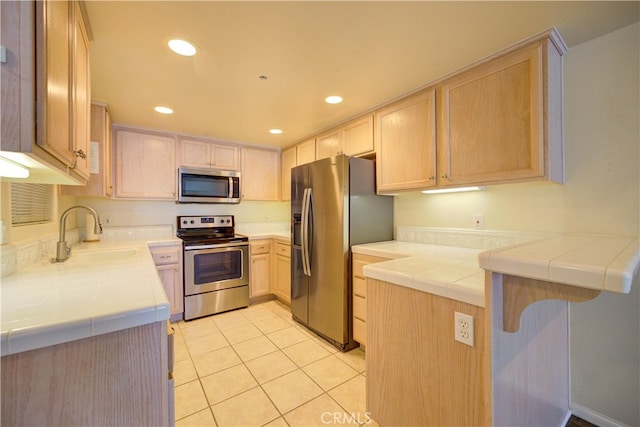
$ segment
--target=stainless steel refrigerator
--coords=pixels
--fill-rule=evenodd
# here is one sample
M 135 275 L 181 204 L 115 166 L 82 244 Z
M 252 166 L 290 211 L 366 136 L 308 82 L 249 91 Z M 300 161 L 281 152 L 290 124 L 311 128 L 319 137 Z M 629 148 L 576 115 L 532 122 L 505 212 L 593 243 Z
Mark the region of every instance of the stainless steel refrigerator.
M 358 344 L 352 339 L 351 245 L 390 240 L 393 238 L 393 198 L 388 196 L 377 196 L 375 189 L 375 161 L 339 155 L 293 168 L 291 176 L 291 215 L 292 243 L 291 282 L 291 311 L 294 318 L 345 352 Z

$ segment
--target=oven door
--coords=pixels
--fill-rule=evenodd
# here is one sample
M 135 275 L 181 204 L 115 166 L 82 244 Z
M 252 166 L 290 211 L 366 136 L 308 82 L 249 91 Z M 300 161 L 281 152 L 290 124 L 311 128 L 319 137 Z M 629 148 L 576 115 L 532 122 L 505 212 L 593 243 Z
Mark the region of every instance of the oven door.
M 248 285 L 249 281 L 249 269 L 248 242 L 217 245 L 209 245 L 185 246 L 184 259 L 184 271 L 185 295 L 195 295 L 213 291 Z

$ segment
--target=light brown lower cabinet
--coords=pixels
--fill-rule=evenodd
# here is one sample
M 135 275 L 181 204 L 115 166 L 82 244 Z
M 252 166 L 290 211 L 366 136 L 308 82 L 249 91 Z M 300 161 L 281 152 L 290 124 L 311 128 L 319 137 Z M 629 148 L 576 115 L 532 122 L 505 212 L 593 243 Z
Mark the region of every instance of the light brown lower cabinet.
M 367 317 L 366 296 L 366 279 L 363 272 L 363 267 L 368 264 L 380 262 L 389 260 L 386 258 L 355 253 L 352 256 L 352 303 L 353 313 L 352 317 L 353 327 L 353 339 L 359 343 L 362 347 L 366 347 L 367 343 L 366 336 L 366 321 Z
M 275 264 L 274 275 L 274 281 L 271 289 L 278 299 L 287 304 L 290 305 L 291 299 L 291 248 L 290 244 L 277 241 L 275 243 L 275 256 L 274 260 Z
M 485 272 L 485 308 L 382 281 L 367 279 L 367 410 L 379 425 L 425 426 L 430 425 L 481 426 L 527 426 L 562 425 L 569 413 L 569 362 L 568 301 L 580 302 L 594 298 L 600 292 L 502 274 Z M 475 341 L 473 348 L 454 340 L 454 315 L 456 311 L 473 316 Z
M 77 426 L 100 425 L 137 426 L 161 426 L 170 424 L 170 412 L 173 405 L 169 388 L 171 384 L 169 363 L 170 359 L 166 320 L 154 323 L 2 357 L 1 386 L 2 401 L 0 425 L 54 425 Z
M 486 378 L 484 370 L 485 338 L 483 329 L 477 325 L 484 325 L 484 309 L 479 307 L 420 291 L 376 280 L 367 279 L 367 410 L 379 425 L 426 426 L 446 425 L 467 426 L 489 425 L 485 396 Z M 454 311 L 474 316 L 475 322 L 475 347 L 470 347 L 454 340 Z

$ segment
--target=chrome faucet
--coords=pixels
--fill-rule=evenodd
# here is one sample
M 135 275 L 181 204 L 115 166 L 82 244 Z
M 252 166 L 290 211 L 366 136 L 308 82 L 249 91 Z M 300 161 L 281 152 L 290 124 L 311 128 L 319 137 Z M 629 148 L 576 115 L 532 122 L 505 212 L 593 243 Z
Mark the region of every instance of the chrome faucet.
M 90 207 L 78 205 L 69 208 L 62 213 L 60 221 L 60 229 L 59 240 L 57 243 L 56 256 L 53 262 L 63 262 L 70 256 L 71 250 L 67 245 L 65 238 L 65 231 L 66 219 L 71 210 L 78 209 L 85 209 L 89 211 L 95 219 L 94 230 L 94 234 L 102 234 L 102 227 L 97 212 Z

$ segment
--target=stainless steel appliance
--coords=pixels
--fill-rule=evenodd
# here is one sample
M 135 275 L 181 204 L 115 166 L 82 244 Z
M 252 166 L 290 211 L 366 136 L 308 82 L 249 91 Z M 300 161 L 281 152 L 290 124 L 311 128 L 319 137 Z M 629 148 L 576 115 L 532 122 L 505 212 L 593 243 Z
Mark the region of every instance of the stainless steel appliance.
M 340 155 L 292 168 L 291 203 L 292 251 L 291 275 L 291 307 L 293 318 L 314 331 L 345 352 L 357 345 L 352 339 L 351 280 L 351 245 L 389 240 L 393 239 L 393 197 L 377 196 L 375 190 L 375 161 Z
M 240 203 L 240 196 L 241 192 L 240 181 L 240 172 L 234 171 L 180 167 L 178 170 L 178 203 L 228 203 L 235 204 Z
M 215 215 L 211 216 L 177 216 L 177 236 L 183 240 L 184 292 L 184 319 L 188 320 L 247 306 L 249 302 L 249 268 L 248 237 L 235 234 L 234 216 L 230 215 Z

